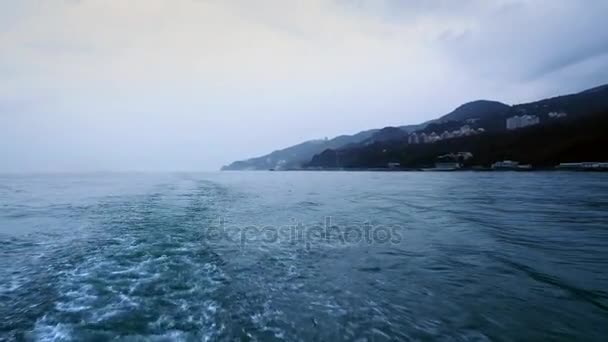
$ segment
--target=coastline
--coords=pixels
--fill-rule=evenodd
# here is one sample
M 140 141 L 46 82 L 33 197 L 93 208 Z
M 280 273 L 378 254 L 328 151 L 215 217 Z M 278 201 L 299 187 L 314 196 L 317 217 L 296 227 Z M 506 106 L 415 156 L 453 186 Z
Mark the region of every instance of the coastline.
M 223 172 L 293 172 L 303 171 L 308 172 L 443 172 L 441 173 L 450 172 L 515 172 L 519 173 L 536 172 L 566 172 L 573 173 L 588 172 L 599 173 L 608 172 L 608 169 L 566 169 L 554 167 L 538 167 L 540 168 L 520 169 L 503 169 L 481 168 L 463 168 L 451 170 L 444 169 L 422 168 L 316 168 L 314 169 L 310 168 L 271 170 L 220 170 Z

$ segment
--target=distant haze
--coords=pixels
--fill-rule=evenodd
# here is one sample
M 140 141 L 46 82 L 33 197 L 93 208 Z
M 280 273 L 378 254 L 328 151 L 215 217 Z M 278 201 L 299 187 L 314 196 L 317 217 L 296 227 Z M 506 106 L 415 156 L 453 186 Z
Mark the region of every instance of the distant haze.
M 0 172 L 56 171 L 118 171 L 213 170 L 232 161 L 260 155 L 301 141 L 393 125 L 414 124 L 445 114 L 464 102 L 482 98 L 513 104 L 584 89 L 608 82 L 608 0 L 535 0 L 352 0 L 0 0 Z

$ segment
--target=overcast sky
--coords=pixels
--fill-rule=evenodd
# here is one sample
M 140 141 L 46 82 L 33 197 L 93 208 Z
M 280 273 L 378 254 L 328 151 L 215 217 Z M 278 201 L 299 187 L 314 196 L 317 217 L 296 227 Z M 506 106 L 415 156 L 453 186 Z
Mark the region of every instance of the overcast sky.
M 235 160 L 260 155 L 301 141 L 386 126 L 418 123 L 446 113 L 462 103 L 483 98 L 513 104 L 576 91 L 608 82 L 608 0 L 236 0 L 0 0 L 0 171 L 205 170 L 211 170 Z

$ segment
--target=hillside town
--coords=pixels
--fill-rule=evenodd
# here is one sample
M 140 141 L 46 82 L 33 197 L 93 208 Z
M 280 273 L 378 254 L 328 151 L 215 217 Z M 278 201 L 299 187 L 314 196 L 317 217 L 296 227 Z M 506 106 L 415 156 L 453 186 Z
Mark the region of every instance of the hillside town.
M 429 133 L 421 132 L 413 132 L 408 137 L 408 144 L 427 144 L 450 139 L 469 136 L 483 133 L 487 130 L 481 127 L 475 129 L 468 124 L 475 124 L 479 119 L 466 119 L 467 124 L 460 127 L 459 129 L 451 131 L 446 130 L 442 133 L 433 132 Z M 518 129 L 538 125 L 541 121 L 539 115 L 525 114 L 510 117 L 505 120 L 506 128 L 507 131 L 517 130 Z M 562 111 L 547 113 L 547 119 L 559 119 L 567 117 L 567 113 Z
M 429 134 L 423 133 L 425 132 L 419 133 L 415 132 L 409 135 L 408 140 L 408 144 L 421 144 L 434 143 L 438 141 L 461 137 L 474 135 L 479 134 L 485 132 L 485 128 L 472 128 L 468 125 L 463 125 L 460 129 L 449 132 L 447 130 L 440 134 L 433 132 Z

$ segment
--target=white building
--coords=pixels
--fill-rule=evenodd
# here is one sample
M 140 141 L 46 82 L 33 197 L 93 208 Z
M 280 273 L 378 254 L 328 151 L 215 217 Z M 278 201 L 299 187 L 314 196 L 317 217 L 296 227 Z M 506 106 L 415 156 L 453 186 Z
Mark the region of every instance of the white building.
M 435 132 L 432 132 L 428 137 L 428 141 L 431 143 L 435 142 L 439 140 L 440 140 L 439 134 L 438 136 Z
M 426 134 L 425 133 L 421 133 L 419 137 L 420 144 L 421 143 L 428 143 L 428 138 Z
M 511 117 L 506 120 L 506 126 L 507 130 L 513 130 L 517 128 L 518 128 L 519 124 L 520 117 L 518 116 L 513 116 L 515 117 Z
M 548 116 L 553 119 L 562 118 L 567 116 L 567 113 L 563 112 L 552 112 L 548 113 Z
M 419 144 L 420 142 L 418 135 L 416 133 L 412 133 L 409 137 L 408 139 L 408 143 L 411 144 Z
M 494 162 L 496 163 L 492 164 L 492 169 L 515 169 L 519 167 L 519 162 L 515 161 L 507 160 L 503 160 L 505 161 Z
M 506 121 L 506 126 L 507 130 L 513 130 L 534 125 L 539 124 L 540 120 L 538 116 L 534 115 L 524 115 L 520 116 L 509 117 Z

